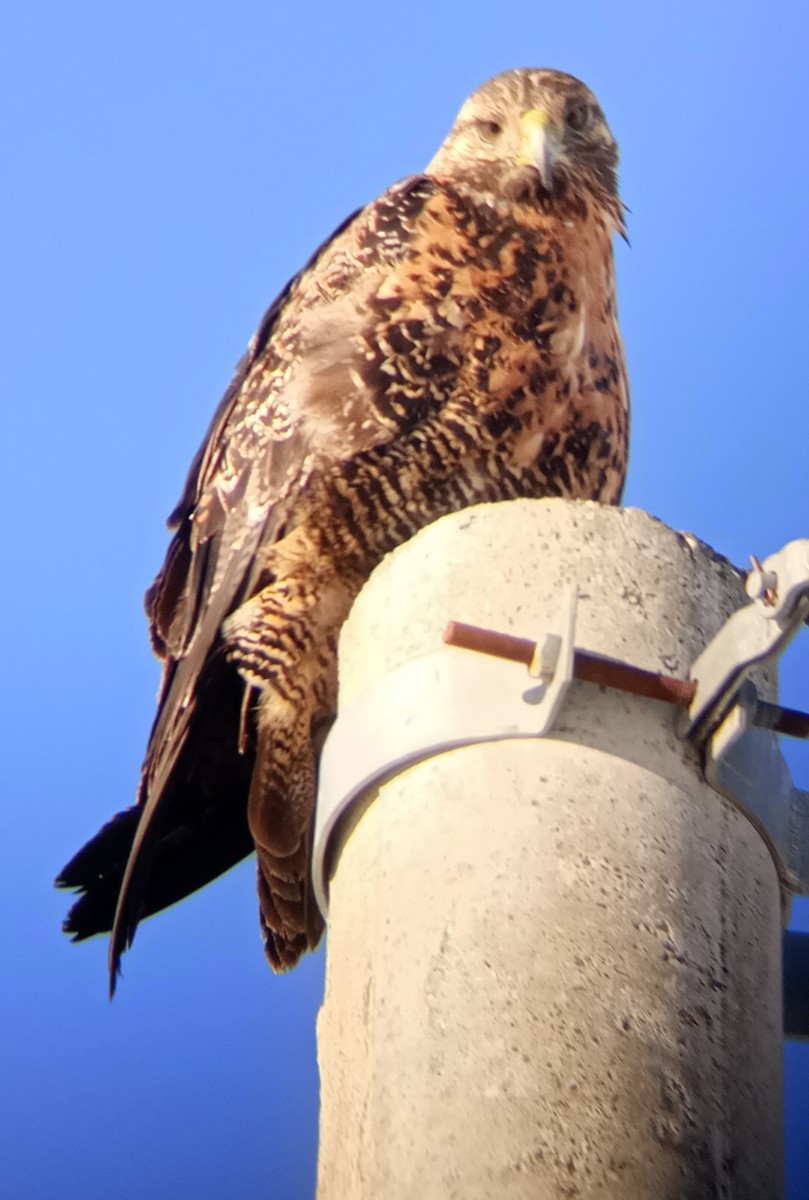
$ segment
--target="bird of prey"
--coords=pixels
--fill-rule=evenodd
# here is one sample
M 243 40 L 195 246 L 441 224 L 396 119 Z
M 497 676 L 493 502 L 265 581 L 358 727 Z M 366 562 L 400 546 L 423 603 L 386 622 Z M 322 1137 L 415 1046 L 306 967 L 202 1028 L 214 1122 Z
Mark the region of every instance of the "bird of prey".
M 214 416 L 168 526 L 175 531 L 164 565 L 146 596 L 153 648 L 164 662 L 158 707 L 143 767 L 137 804 L 114 817 L 65 867 L 56 883 L 81 891 L 64 925 L 75 941 L 111 929 L 110 988 L 139 920 L 201 887 L 256 849 L 261 923 L 267 956 L 275 970 L 285 970 L 318 941 L 323 925 L 312 896 L 309 865 L 318 751 L 336 708 L 336 638 L 355 596 L 380 558 L 430 521 L 471 504 L 522 497 L 561 496 L 619 502 L 627 459 L 628 391 L 616 307 L 611 235 L 624 232 L 617 188 L 617 146 L 593 93 L 576 78 L 549 69 L 521 69 L 499 74 L 470 96 L 426 171 L 397 183 L 344 222 L 275 300 L 262 322 Z

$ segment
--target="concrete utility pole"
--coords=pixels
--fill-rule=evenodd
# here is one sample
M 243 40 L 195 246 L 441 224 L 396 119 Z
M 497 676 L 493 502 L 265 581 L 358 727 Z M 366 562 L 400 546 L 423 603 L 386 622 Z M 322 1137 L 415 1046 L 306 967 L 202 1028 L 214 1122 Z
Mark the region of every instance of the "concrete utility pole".
M 357 805 L 332 842 L 326 997 L 318 1025 L 322 1091 L 318 1200 L 513 1200 L 567 1197 L 631 1200 L 774 1200 L 782 1194 L 781 891 L 772 849 L 746 815 L 707 784 L 697 752 L 678 736 L 672 706 L 583 682 L 573 682 L 546 738 L 508 737 L 515 696 L 528 712 L 543 691 L 521 666 L 440 646 L 443 629 L 451 618 L 536 640 L 559 625 L 563 596 L 578 588 L 575 647 L 671 676 L 686 677 L 695 658 L 746 597 L 740 574 L 708 548 L 637 511 L 555 501 L 525 502 L 474 508 L 437 522 L 386 559 L 358 599 L 341 641 L 341 718 L 398 670 L 413 671 L 390 712 L 377 712 L 373 742 L 417 719 L 442 728 L 448 708 L 469 709 L 468 723 L 485 725 L 489 710 L 503 710 L 499 740 L 461 746 L 402 768 Z

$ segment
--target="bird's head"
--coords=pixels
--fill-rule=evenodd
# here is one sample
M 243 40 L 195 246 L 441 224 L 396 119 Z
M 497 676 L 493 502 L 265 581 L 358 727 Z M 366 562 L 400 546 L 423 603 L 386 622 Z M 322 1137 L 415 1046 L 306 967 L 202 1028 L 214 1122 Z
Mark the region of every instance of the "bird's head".
M 499 199 L 527 202 L 536 201 L 544 206 L 571 193 L 593 192 L 597 198 L 617 206 L 618 148 L 594 94 L 575 77 L 550 69 L 528 68 L 503 72 L 482 85 L 463 105 L 450 132 L 427 169 L 429 173 Z

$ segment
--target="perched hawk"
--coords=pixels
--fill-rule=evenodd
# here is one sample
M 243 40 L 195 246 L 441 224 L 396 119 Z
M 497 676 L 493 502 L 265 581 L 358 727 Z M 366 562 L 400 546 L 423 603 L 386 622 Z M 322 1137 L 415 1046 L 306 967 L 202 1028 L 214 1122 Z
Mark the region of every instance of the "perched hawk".
M 276 971 L 291 967 L 320 937 L 323 922 L 312 898 L 309 864 L 318 749 L 335 710 L 337 635 L 358 591 L 382 555 L 443 514 L 477 502 L 555 495 L 618 502 L 627 465 L 628 387 L 617 317 L 611 235 L 624 230 L 616 180 L 617 147 L 594 95 L 576 78 L 550 70 L 526 69 L 499 74 L 470 97 L 426 172 L 397 183 L 346 221 L 283 291 L 264 318 L 215 415 L 169 523 L 174 532 L 165 563 L 146 597 L 153 646 L 164 663 L 158 708 L 142 772 L 138 803 L 113 818 L 65 867 L 57 883 L 82 892 L 64 924 L 76 941 L 111 928 L 110 987 L 139 920 L 203 886 L 256 848 L 261 921 L 267 956 Z

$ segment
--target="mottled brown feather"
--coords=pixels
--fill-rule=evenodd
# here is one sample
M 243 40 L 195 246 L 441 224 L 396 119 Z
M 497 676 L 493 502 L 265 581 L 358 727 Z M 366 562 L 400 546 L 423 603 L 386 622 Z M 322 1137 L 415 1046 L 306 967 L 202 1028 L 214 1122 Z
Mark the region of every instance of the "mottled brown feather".
M 165 662 L 159 704 L 142 774 L 139 821 L 124 813 L 79 852 L 59 880 L 84 891 L 65 924 L 78 939 L 112 926 L 111 980 L 141 918 L 228 868 L 254 842 L 258 852 L 260 910 L 267 954 L 276 970 L 291 966 L 322 932 L 308 877 L 318 746 L 336 706 L 336 638 L 357 591 L 382 556 L 425 524 L 467 504 L 526 496 L 560 495 L 618 502 L 627 465 L 628 395 L 616 308 L 611 238 L 622 226 L 615 143 L 592 93 L 570 75 L 526 69 L 497 76 L 471 97 L 425 174 L 407 179 L 349 218 L 281 294 L 265 317 L 218 409 L 171 520 L 175 533 L 164 567 L 146 596 L 153 644 Z

